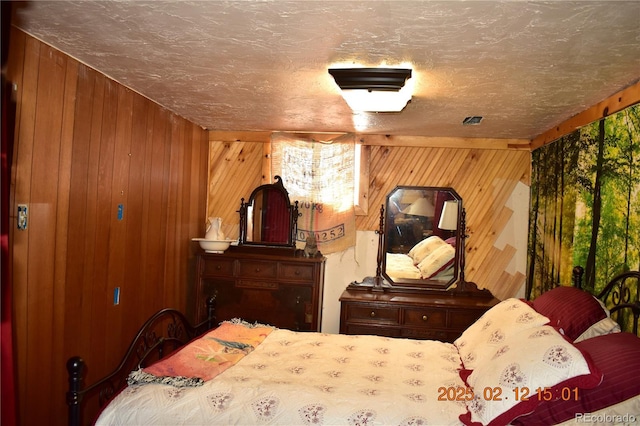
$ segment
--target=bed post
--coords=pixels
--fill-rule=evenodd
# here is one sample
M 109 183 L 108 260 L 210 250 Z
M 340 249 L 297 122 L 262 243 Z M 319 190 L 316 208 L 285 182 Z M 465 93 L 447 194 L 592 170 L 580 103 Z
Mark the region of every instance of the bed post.
M 69 376 L 69 389 L 67 393 L 68 414 L 69 418 L 67 423 L 72 426 L 81 426 L 80 409 L 80 405 L 82 398 L 80 392 L 82 385 L 82 376 L 84 368 L 84 362 L 81 358 L 76 356 L 69 359 L 67 363 L 67 368 Z
M 582 287 L 582 280 L 584 272 L 584 268 L 580 266 L 575 266 L 572 271 L 573 280 L 573 284 L 575 288 L 581 289 Z
M 211 296 L 207 301 L 206 303 L 207 307 L 207 329 L 210 330 L 213 328 L 216 317 L 215 316 L 216 300 L 216 296 Z

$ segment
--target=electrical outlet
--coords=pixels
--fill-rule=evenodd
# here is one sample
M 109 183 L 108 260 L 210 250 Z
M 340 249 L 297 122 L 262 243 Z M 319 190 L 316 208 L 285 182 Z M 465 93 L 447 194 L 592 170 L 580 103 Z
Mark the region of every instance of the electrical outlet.
M 28 225 L 28 206 L 24 204 L 19 204 L 18 206 L 17 217 L 17 228 L 20 230 L 26 230 Z

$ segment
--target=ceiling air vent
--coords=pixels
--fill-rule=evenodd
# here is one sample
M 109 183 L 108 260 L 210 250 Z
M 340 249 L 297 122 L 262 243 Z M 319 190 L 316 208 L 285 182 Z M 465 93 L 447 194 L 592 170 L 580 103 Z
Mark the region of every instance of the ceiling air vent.
M 465 125 L 479 125 L 483 118 L 482 116 L 470 116 L 465 118 L 464 119 L 462 124 Z

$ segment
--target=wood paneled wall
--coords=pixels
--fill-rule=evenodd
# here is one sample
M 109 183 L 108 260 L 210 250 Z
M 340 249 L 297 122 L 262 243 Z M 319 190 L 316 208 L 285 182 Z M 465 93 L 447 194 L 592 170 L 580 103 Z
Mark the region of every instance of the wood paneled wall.
M 492 291 L 496 297 L 502 299 L 514 296 L 524 283 L 524 272 L 507 272 L 517 255 L 526 261 L 526 253 L 517 251 L 513 244 L 496 244 L 509 224 L 514 212 L 508 205 L 519 183 L 528 188 L 530 181 L 530 152 L 518 145 L 513 148 L 483 149 L 370 145 L 369 184 L 368 197 L 369 207 L 367 216 L 356 216 L 357 230 L 377 230 L 379 223 L 379 206 L 385 203 L 386 195 L 397 185 L 435 186 L 452 187 L 461 195 L 467 214 L 468 238 L 466 242 L 466 279 Z M 236 139 L 227 134 L 210 132 L 210 158 L 208 208 L 209 215 L 220 216 L 229 229 L 234 229 L 237 235 L 239 201 L 241 197 L 247 198 L 253 188 L 261 183 L 262 173 L 261 163 L 264 158 L 264 135 L 255 135 L 256 140 L 263 139 L 262 143 L 252 141 L 251 135 L 239 133 Z M 526 244 L 528 233 L 526 225 L 517 231 L 517 238 Z M 361 141 L 366 145 L 369 137 L 361 136 Z M 325 285 L 345 285 L 349 283 L 326 283 Z M 249 141 L 240 141 L 244 137 Z
M 207 132 L 56 50 L 17 30 L 12 30 L 7 77 L 16 85 L 17 117 L 11 188 L 11 248 L 15 339 L 20 425 L 63 424 L 66 420 L 65 392 L 67 385 L 65 364 L 68 357 L 81 354 L 89 367 L 86 377 L 88 382 L 107 373 L 118 361 L 140 324 L 155 311 L 167 306 L 188 310 L 189 283 L 195 250 L 190 240 L 203 232 L 206 211 L 208 139 Z M 28 230 L 16 230 L 16 204 L 29 205 Z M 113 295 L 116 286 L 121 290 L 120 305 L 113 305 Z M 85 413 L 87 418 L 96 413 L 93 408 Z M 117 216 L 121 205 L 122 217 Z

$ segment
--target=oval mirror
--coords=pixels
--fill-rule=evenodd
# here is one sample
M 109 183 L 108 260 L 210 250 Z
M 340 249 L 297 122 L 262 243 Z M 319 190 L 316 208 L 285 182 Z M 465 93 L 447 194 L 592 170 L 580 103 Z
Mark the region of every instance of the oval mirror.
M 446 289 L 458 279 L 458 267 L 459 227 L 462 208 L 462 199 L 452 188 L 399 186 L 387 195 L 386 202 L 384 226 L 384 244 L 382 264 L 382 275 L 394 286 L 403 287 Z
M 282 183 L 280 176 L 275 176 L 276 183 L 262 185 L 254 189 L 246 204 L 242 198 L 240 210 L 240 231 L 239 244 L 287 247 L 295 247 L 295 239 L 297 220 L 297 204 L 292 206 L 287 192 Z

